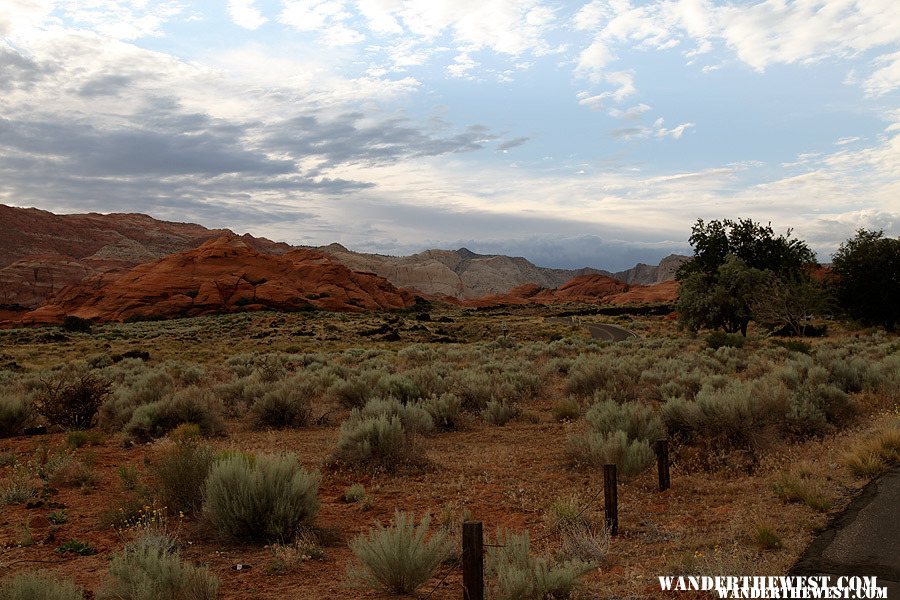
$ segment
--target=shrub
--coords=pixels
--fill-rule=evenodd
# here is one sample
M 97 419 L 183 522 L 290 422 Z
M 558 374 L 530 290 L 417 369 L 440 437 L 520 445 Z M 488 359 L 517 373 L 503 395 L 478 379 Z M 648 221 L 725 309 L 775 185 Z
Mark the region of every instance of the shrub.
M 37 495 L 39 489 L 35 484 L 35 478 L 25 469 L 17 468 L 11 477 L 7 477 L 4 483 L 0 485 L 0 504 L 6 505 L 22 503 Z
M 318 491 L 319 473 L 310 473 L 301 468 L 295 456 L 288 455 L 260 455 L 254 458 L 236 455 L 221 459 L 212 466 L 205 485 L 205 510 L 212 524 L 221 533 L 236 540 L 260 539 L 269 541 L 292 538 L 300 526 L 311 524 L 319 509 Z
M 661 408 L 661 416 L 670 434 L 679 436 L 689 439 L 693 433 L 699 430 L 704 420 L 703 412 L 697 403 L 681 397 L 674 397 L 665 402 Z
M 111 581 L 97 596 L 102 600 L 166 600 L 170 599 L 189 600 L 212 600 L 218 597 L 219 580 L 204 568 L 197 567 L 182 561 L 173 541 L 167 537 L 156 534 L 145 534 L 125 546 L 124 550 L 113 556 L 109 570 Z
M 397 510 L 393 525 L 386 527 L 377 522 L 371 532 L 359 536 L 350 542 L 351 550 L 363 566 L 350 570 L 350 578 L 356 582 L 382 589 L 395 594 L 410 594 L 427 581 L 442 562 L 451 556 L 453 543 L 444 531 L 439 530 L 429 536 L 430 516 L 426 514 L 416 527 L 413 517 Z
M 487 404 L 483 410 L 481 415 L 485 422 L 498 426 L 502 426 L 519 415 L 519 408 L 513 404 L 492 399 Z
M 432 419 L 433 424 L 437 429 L 445 431 L 454 430 L 459 428 L 462 405 L 461 401 L 455 394 L 449 393 L 444 393 L 439 396 L 433 395 L 424 400 L 420 401 L 419 406 L 429 413 Z
M 621 360 L 612 361 L 606 356 L 584 355 L 575 360 L 570 368 L 566 382 L 566 392 L 582 397 L 589 397 L 600 391 L 604 391 L 614 397 L 625 399 L 633 399 L 635 391 L 636 382 L 640 373 L 631 365 Z
M 67 446 L 72 449 L 77 449 L 87 445 L 96 446 L 102 444 L 104 440 L 103 435 L 97 431 L 73 430 L 66 433 L 65 437 Z
M 36 399 L 37 411 L 52 424 L 61 426 L 66 429 L 89 429 L 100 406 L 109 393 L 110 383 L 90 372 L 69 371 L 52 380 L 42 381 L 42 388 Z
M 91 330 L 91 320 L 85 319 L 70 315 L 64 318 L 62 325 L 62 329 L 71 332 L 80 332 L 89 333 Z
M 646 440 L 629 440 L 627 434 L 622 431 L 615 431 L 608 434 L 593 432 L 572 436 L 566 441 L 565 452 L 568 461 L 574 466 L 584 466 L 601 467 L 606 464 L 617 464 L 617 474 L 623 477 L 629 477 L 638 474 L 650 466 L 654 459 L 654 454 Z
M 361 408 L 375 393 L 370 383 L 361 377 L 356 377 L 340 381 L 331 386 L 328 393 L 343 406 L 346 408 Z
M 8 392 L 0 392 L 0 437 L 12 436 L 21 434 L 24 427 L 30 420 L 32 416 L 32 407 L 30 403 L 20 396 L 11 394 Z
M 59 580 L 50 576 L 32 572 L 15 574 L 11 579 L 0 583 L 0 600 L 83 600 L 84 596 L 83 590 L 72 583 Z
M 254 426 L 279 428 L 288 427 L 301 427 L 307 425 L 311 419 L 312 409 L 310 403 L 308 390 L 296 380 L 289 379 L 282 382 L 266 393 L 251 406 L 250 413 Z
M 377 417 L 357 418 L 350 418 L 341 425 L 338 443 L 333 455 L 335 461 L 351 465 L 362 465 L 366 464 L 392 470 L 412 459 L 411 444 L 403 427 L 399 417 L 382 415 Z
M 496 542 L 497 547 L 490 547 L 487 557 L 485 568 L 486 573 L 491 579 L 491 597 L 497 600 L 529 600 L 562 599 L 569 598 L 578 587 L 583 576 L 593 569 L 594 565 L 585 563 L 578 560 L 558 562 L 546 557 L 536 557 L 531 554 L 529 534 L 525 532 L 519 534 L 499 532 Z
M 97 477 L 92 467 L 84 462 L 70 460 L 63 465 L 50 475 L 48 483 L 54 487 L 78 487 L 85 491 L 89 491 L 96 485 Z
M 296 538 L 291 543 L 274 543 L 269 546 L 272 556 L 272 560 L 267 567 L 268 572 L 283 573 L 289 572 L 307 560 L 321 560 L 324 556 L 324 550 L 317 539 L 312 535 L 306 532 L 300 532 Z
M 593 405 L 584 416 L 594 431 L 605 434 L 624 430 L 629 440 L 655 440 L 663 436 L 664 430 L 660 418 L 650 407 L 640 403 L 634 402 L 619 404 L 611 400 L 607 400 Z
M 555 403 L 552 408 L 553 419 L 558 422 L 571 421 L 577 420 L 580 416 L 581 412 L 579 403 L 574 398 L 568 398 Z
M 160 499 L 169 509 L 186 513 L 198 512 L 202 507 L 202 501 L 205 482 L 214 461 L 214 454 L 212 448 L 200 444 L 190 436 L 181 436 L 161 457 L 154 470 L 159 486 Z
M 55 552 L 61 554 L 70 553 L 82 556 L 89 556 L 97 554 L 97 550 L 88 543 L 74 539 L 62 544 L 55 549 Z
M 363 485 L 358 483 L 350 486 L 344 491 L 341 497 L 341 500 L 346 503 L 355 503 L 360 501 L 367 496 Z
M 350 419 L 371 418 L 382 416 L 390 417 L 395 416 L 399 418 L 405 431 L 417 434 L 423 434 L 431 432 L 434 428 L 434 423 L 428 411 L 419 405 L 409 404 L 403 404 L 393 397 L 385 399 L 374 399 L 368 401 L 362 410 L 354 409 Z
M 377 386 L 382 395 L 395 398 L 403 404 L 409 404 L 422 397 L 422 393 L 418 386 L 409 378 L 403 374 L 392 374 L 382 376 L 379 380 Z
M 735 348 L 742 348 L 747 339 L 745 337 L 735 334 L 727 333 L 723 331 L 715 331 L 707 336 L 705 341 L 708 347 L 714 350 L 724 347 Z
M 839 424 L 849 418 L 853 414 L 855 405 L 853 401 L 845 392 L 831 384 L 803 385 L 793 397 L 789 406 L 786 417 L 789 428 L 799 435 L 824 435 L 832 429 L 832 424 Z
M 108 430 L 121 430 L 131 419 L 136 408 L 140 406 L 157 402 L 170 395 L 174 390 L 174 382 L 171 376 L 163 371 L 154 370 L 143 372 L 137 375 L 130 384 L 118 387 L 112 395 L 104 401 L 99 410 L 99 425 Z
M 224 433 L 224 422 L 210 390 L 193 386 L 178 391 L 163 400 L 138 407 L 124 429 L 127 436 L 145 441 L 160 437 L 181 424 L 190 423 L 197 425 L 202 433 L 208 436 Z

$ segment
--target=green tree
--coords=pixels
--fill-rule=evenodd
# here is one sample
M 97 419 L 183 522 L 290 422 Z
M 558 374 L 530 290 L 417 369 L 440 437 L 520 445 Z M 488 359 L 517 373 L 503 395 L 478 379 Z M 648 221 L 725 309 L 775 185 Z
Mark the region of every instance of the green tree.
M 850 316 L 866 324 L 882 325 L 889 330 L 895 329 L 900 321 L 900 238 L 885 238 L 883 232 L 859 229 L 854 237 L 844 242 L 833 256 L 833 269 L 838 302 Z
M 753 316 L 751 304 L 755 291 L 767 278 L 767 272 L 749 267 L 739 258 L 733 255 L 727 255 L 712 277 L 700 272 L 692 273 L 681 279 L 677 307 L 680 322 L 694 332 L 702 328 L 721 328 L 730 333 L 740 332 L 745 336 L 749 322 Z
M 680 322 L 692 330 L 703 328 L 721 328 L 730 333 L 740 332 L 746 336 L 748 324 L 754 317 L 754 310 L 759 308 L 759 289 L 774 279 L 787 281 L 808 276 L 808 268 L 816 264 L 815 255 L 802 240 L 791 237 L 791 229 L 784 235 L 776 235 L 770 224 L 764 226 L 749 219 L 704 221 L 699 218 L 693 227 L 690 242 L 694 250 L 694 257 L 681 267 L 676 276 L 680 283 L 678 308 Z
M 822 284 L 806 273 L 791 277 L 779 277 L 768 271 L 765 278 L 751 296 L 750 305 L 754 320 L 773 330 L 788 328 L 796 336 L 804 336 L 810 315 L 819 314 L 826 310 L 828 304 Z

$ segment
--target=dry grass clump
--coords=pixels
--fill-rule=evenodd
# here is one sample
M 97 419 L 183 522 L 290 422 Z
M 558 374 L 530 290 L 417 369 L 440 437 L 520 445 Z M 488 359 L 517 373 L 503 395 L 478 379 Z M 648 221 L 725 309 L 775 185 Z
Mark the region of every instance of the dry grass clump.
M 33 572 L 25 572 L 17 574 L 7 581 L 0 583 L 0 600 L 83 600 L 84 594 L 83 590 L 71 582 L 63 581 L 49 575 Z
M 826 512 L 831 508 L 832 503 L 809 477 L 796 475 L 788 473 L 783 473 L 775 479 L 772 485 L 775 495 L 785 503 L 801 503 L 819 512 Z
M 877 432 L 872 436 L 859 443 L 846 452 L 843 457 L 843 462 L 855 476 L 868 478 L 876 476 L 900 461 L 900 421 Z
M 304 471 L 293 454 L 248 456 L 240 455 L 229 456 L 214 463 L 206 479 L 204 509 L 212 525 L 223 535 L 240 540 L 276 540 L 291 539 L 301 526 L 311 524 L 319 510 L 318 490 L 319 474 Z
M 370 532 L 359 536 L 350 542 L 351 550 L 362 565 L 350 569 L 349 578 L 356 584 L 384 590 L 392 594 L 411 594 L 431 578 L 436 568 L 452 554 L 453 546 L 450 537 L 442 530 L 430 532 L 430 515 L 426 514 L 416 527 L 413 516 L 396 510 L 393 524 L 387 527 L 378 522 Z

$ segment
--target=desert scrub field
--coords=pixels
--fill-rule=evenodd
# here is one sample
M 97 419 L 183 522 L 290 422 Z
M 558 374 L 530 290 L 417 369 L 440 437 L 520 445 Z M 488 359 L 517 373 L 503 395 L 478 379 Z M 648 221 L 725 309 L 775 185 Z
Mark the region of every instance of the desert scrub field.
M 540 309 L 473 311 L 440 309 L 424 320 L 415 314 L 371 315 L 258 313 L 97 326 L 87 333 L 50 328 L 0 331 L 0 485 L 3 585 L 33 585 L 37 577 L 55 578 L 62 597 L 80 597 L 66 581 L 104 597 L 141 598 L 176 592 L 188 598 L 344 598 L 414 590 L 435 598 L 458 598 L 460 577 L 455 565 L 462 518 L 482 520 L 491 539 L 507 539 L 506 549 L 488 556 L 493 598 L 540 597 L 549 593 L 573 597 L 652 596 L 656 574 L 710 571 L 779 575 L 798 556 L 816 528 L 869 478 L 898 461 L 900 341 L 880 332 L 856 331 L 796 344 L 750 336 L 745 342 L 680 336 L 668 319 L 648 317 L 630 323 L 646 337 L 613 345 L 595 341 L 576 328 L 544 321 Z M 611 539 L 602 528 L 602 464 L 612 461 L 620 470 L 620 535 Z M 651 444 L 666 436 L 672 448 L 672 490 L 656 491 Z M 409 573 L 398 571 L 396 556 L 377 557 L 383 544 L 404 549 Z M 20 436 L 24 426 L 47 424 L 48 435 Z M 139 595 L 164 581 L 176 588 Z M 628 319 L 588 316 L 588 320 L 626 323 Z

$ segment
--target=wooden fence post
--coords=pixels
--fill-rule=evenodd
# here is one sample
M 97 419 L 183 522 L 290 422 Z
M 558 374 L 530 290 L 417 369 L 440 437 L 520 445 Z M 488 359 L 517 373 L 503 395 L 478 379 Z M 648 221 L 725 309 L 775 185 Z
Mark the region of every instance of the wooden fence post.
M 607 528 L 612 536 L 618 535 L 618 511 L 616 464 L 608 464 L 604 466 L 604 488 L 605 510 L 605 523 Z
M 655 442 L 655 450 L 657 458 L 658 471 L 659 489 L 661 492 L 670 488 L 670 471 L 668 443 L 666 439 L 660 439 Z
M 463 600 L 484 600 L 484 581 L 483 528 L 481 522 L 464 522 L 462 536 L 462 559 L 463 581 Z

